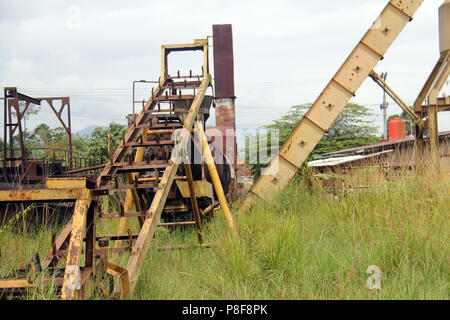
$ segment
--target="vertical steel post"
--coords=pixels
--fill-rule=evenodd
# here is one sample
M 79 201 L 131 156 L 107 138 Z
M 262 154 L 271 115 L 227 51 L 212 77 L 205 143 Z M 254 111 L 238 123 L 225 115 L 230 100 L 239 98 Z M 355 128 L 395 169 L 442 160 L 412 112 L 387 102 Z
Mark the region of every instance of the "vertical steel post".
M 387 107 L 386 94 L 386 90 L 383 90 L 383 102 L 381 106 L 380 106 L 383 111 L 383 133 L 385 141 L 387 138 L 388 140 L 388 136 L 387 117 Z M 380 78 L 384 81 L 386 81 L 387 76 L 387 72 L 382 72 Z
M 3 152 L 4 154 L 3 156 L 4 160 L 3 167 L 6 168 L 7 164 L 7 108 L 8 100 L 7 95 L 7 91 L 4 87 L 4 130 Z M 6 173 L 6 171 L 5 169 L 4 172 L 5 173 Z M 5 178 L 6 176 L 6 174 L 5 174 Z
M 199 211 L 199 209 L 196 196 L 194 183 L 192 173 L 191 166 L 189 162 L 188 158 L 184 165 L 185 170 L 189 188 L 191 200 L 191 202 L 193 209 L 194 218 L 197 231 L 198 240 L 200 244 L 203 244 L 202 228 L 201 223 Z
M 69 98 L 67 98 L 67 106 L 68 124 L 67 128 L 69 147 L 69 170 L 73 169 L 72 168 L 72 159 L 73 155 L 72 144 L 71 125 L 70 103 L 70 102 Z M 62 99 L 62 104 L 64 104 L 64 100 L 66 99 Z M 61 111 L 63 109 L 62 107 Z
M 430 151 L 432 171 L 433 174 L 439 175 L 440 169 L 439 149 L 438 134 L 438 105 L 429 105 L 428 112 L 429 137 L 430 141 Z
M 230 231 L 234 231 L 234 225 L 230 210 L 225 195 L 214 161 L 214 159 L 211 153 L 206 136 L 201 123 L 197 122 L 196 125 L 197 134 L 199 135 L 201 143 L 202 149 L 202 153 L 205 158 L 205 161 L 209 170 L 212 182 L 222 210 L 225 220 Z

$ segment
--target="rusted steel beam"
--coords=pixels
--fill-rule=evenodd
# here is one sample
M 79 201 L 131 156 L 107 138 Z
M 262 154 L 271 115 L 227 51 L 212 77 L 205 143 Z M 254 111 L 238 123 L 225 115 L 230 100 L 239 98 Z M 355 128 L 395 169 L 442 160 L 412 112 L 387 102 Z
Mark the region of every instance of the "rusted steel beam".
M 450 51 L 441 54 L 432 71 L 426 81 L 414 103 L 413 106 L 415 113 L 419 113 L 423 111 L 422 107 L 424 102 L 426 98 L 429 94 L 436 79 L 442 72 L 445 66 L 449 59 Z
M 170 134 L 174 133 L 175 129 L 164 129 L 156 130 L 152 129 L 154 130 L 148 130 L 148 135 L 153 135 L 166 134 Z
M 151 130 L 155 129 L 162 128 L 164 129 L 169 128 L 182 128 L 183 126 L 181 122 L 168 122 L 170 123 L 158 124 L 152 124 Z M 149 130 L 149 126 L 147 125 L 138 125 L 137 128 Z
M 200 86 L 201 82 L 202 81 L 174 81 L 164 86 L 161 88 L 166 89 L 190 89 L 197 88 Z
M 53 287 L 58 291 L 62 287 L 63 281 L 63 277 L 56 277 L 52 278 L 46 278 L 42 279 L 42 282 L 31 282 L 27 279 L 9 280 L 0 280 L 0 293 L 2 298 L 6 296 L 14 295 L 15 296 L 25 296 L 28 292 L 36 290 L 43 288 Z
M 191 167 L 189 163 L 185 163 L 184 166 L 187 178 L 189 189 L 191 201 L 191 205 L 192 205 L 195 222 L 198 240 L 201 245 L 203 242 L 202 228 L 200 215 L 194 185 Z
M 193 100 L 195 96 L 193 95 L 162 95 L 160 96 L 155 98 L 156 101 L 170 101 L 187 100 Z
M 64 190 L 73 189 L 81 189 L 86 188 L 86 178 L 82 177 L 84 178 L 47 178 L 45 182 L 45 185 L 47 189 L 66 189 Z
M 83 168 L 72 170 L 65 172 L 68 174 L 72 174 L 79 173 L 87 171 L 96 170 L 104 168 L 105 166 L 103 163 L 102 165 L 98 165 L 89 167 Z
M 424 122 L 419 115 L 418 115 L 402 100 L 387 84 L 376 72 L 372 70 L 372 71 L 369 75 L 374 81 L 376 83 L 393 99 L 414 122 L 417 126 L 419 126 L 422 130 L 426 127 Z
M 125 213 L 101 213 L 99 216 L 99 218 L 104 218 L 108 219 L 113 218 L 124 218 L 141 217 L 145 217 L 146 212 L 127 212 L 129 213 L 123 212 Z
M 437 96 L 437 94 L 441 89 L 444 83 L 442 79 L 448 79 L 448 72 L 445 76 L 446 71 L 445 69 L 449 70 L 450 51 L 443 51 L 441 54 L 436 64 L 425 83 L 414 103 L 413 107 L 416 113 L 423 117 L 430 111 L 423 104 L 426 98 L 432 95 Z M 415 155 L 416 167 L 418 171 L 423 173 L 425 168 L 424 155 L 425 148 L 424 145 L 424 134 L 425 130 L 416 124 L 416 137 L 415 146 L 416 150 Z M 435 108 L 431 107 L 432 128 L 434 127 L 434 116 L 433 113 Z M 434 99 L 432 98 L 427 102 L 432 104 Z M 437 135 L 433 134 L 434 138 Z
M 216 202 L 212 204 L 203 210 L 201 210 L 202 215 L 206 215 L 207 214 L 211 211 L 218 207 L 220 205 L 219 202 Z
M 201 78 L 204 76 L 202 75 L 197 75 L 191 74 L 189 75 L 172 76 L 167 76 L 166 79 L 196 79 Z
M 69 189 L 38 189 L 36 190 L 12 190 L 0 191 L 0 202 L 12 202 L 47 201 L 70 200 L 74 200 L 80 198 L 84 198 L 87 193 L 87 189 L 75 189 L 71 190 Z
M 103 239 L 108 239 L 113 241 L 120 240 L 128 240 L 129 238 L 134 239 L 136 239 L 137 238 L 139 234 L 116 234 L 114 235 L 97 235 L 96 237 L 96 241 L 99 241 Z
M 142 161 L 142 159 L 138 160 L 135 158 L 131 163 L 131 165 L 136 166 L 153 166 L 155 167 L 150 167 L 150 169 L 157 168 L 163 168 L 168 164 L 168 160 L 157 160 L 146 162 Z M 120 161 L 122 162 L 118 162 L 114 163 L 114 166 L 121 167 L 126 166 L 130 166 L 130 163 L 126 161 Z M 146 150 L 143 146 L 141 150 Z
M 62 256 L 57 254 L 59 252 L 66 249 L 69 242 L 72 228 L 72 217 L 62 231 L 52 244 L 52 248 L 47 254 L 44 261 L 43 265 L 46 267 L 57 267 L 58 264 Z
M 97 218 L 95 213 L 95 209 L 97 204 L 94 200 L 89 206 L 87 213 L 86 220 L 86 227 L 85 248 L 86 246 L 85 255 L 85 267 L 94 267 L 94 262 L 96 238 L 96 222 Z
M 130 293 L 130 284 L 129 280 L 128 271 L 127 269 L 115 264 L 108 262 L 108 264 L 107 273 L 108 273 L 119 278 L 119 286 L 120 290 L 118 293 L 119 297 L 123 300 L 127 299 Z
M 151 178 L 139 178 L 138 181 L 141 182 L 147 182 L 160 181 L 161 177 L 153 177 Z M 174 177 L 174 181 L 181 180 L 186 180 L 186 176 L 177 176 L 179 177 Z
M 127 192 L 124 204 L 124 212 L 130 212 L 134 203 L 135 207 L 137 211 L 142 211 L 141 207 L 137 193 L 136 188 L 127 190 Z M 118 232 L 120 234 L 125 232 L 127 228 L 128 223 L 128 219 L 126 217 L 120 218 Z M 134 159 L 135 163 L 141 162 L 144 156 L 145 150 L 144 146 L 137 149 L 136 154 Z M 139 174 L 134 172 L 128 174 L 127 177 L 129 183 L 133 183 L 136 177 L 138 179 Z M 146 129 L 140 130 L 140 133 L 143 141 L 147 141 L 148 134 Z M 121 241 L 117 241 L 115 245 L 116 249 L 122 245 Z M 140 217 L 139 220 L 142 227 L 144 222 L 143 217 Z
M 186 245 L 170 246 L 166 246 L 158 247 L 157 250 L 160 251 L 179 250 L 186 249 L 205 248 L 209 248 L 213 247 L 213 245 L 208 243 L 207 244 L 191 245 Z
M 174 145 L 174 141 L 170 140 L 161 140 L 159 141 L 152 141 L 134 142 L 130 142 L 126 143 L 126 146 L 129 147 L 135 147 L 154 146 L 173 145 Z
M 77 290 L 80 290 L 80 266 L 81 252 L 83 245 L 83 234 L 86 224 L 86 219 L 89 208 L 91 204 L 92 196 L 91 192 L 87 190 L 85 197 L 77 199 L 72 220 L 72 227 L 70 241 L 68 249 L 68 255 L 66 261 L 66 266 L 62 291 L 61 298 L 69 300 L 77 298 Z
M 230 231 L 234 231 L 234 224 L 225 194 L 214 162 L 214 159 L 211 153 L 205 133 L 201 124 L 196 122 L 196 129 L 199 136 L 201 140 L 202 148 L 202 152 L 210 174 L 212 182 L 222 210 L 227 226 Z
M 89 299 L 94 293 L 95 289 L 99 287 L 103 278 L 106 274 L 107 270 L 107 254 L 104 252 L 98 252 L 96 249 L 96 258 L 93 267 L 85 267 L 81 269 L 80 280 L 80 289 L 76 291 L 76 299 Z M 63 286 L 64 289 L 64 283 Z
M 192 225 L 196 225 L 196 221 L 183 221 L 181 222 L 176 222 L 164 223 L 160 223 L 159 222 L 158 227 L 172 227 L 181 226 Z
M 181 205 L 166 205 L 163 210 L 163 212 L 167 213 L 184 212 L 188 212 L 189 210 L 187 206 L 183 204 Z
M 102 196 L 110 193 L 108 191 L 117 190 L 140 189 L 147 189 L 157 187 L 157 183 L 155 182 L 153 183 L 147 183 L 139 184 L 136 186 L 135 184 L 129 185 L 125 185 L 121 184 L 117 186 L 117 187 L 113 185 L 111 186 L 106 186 L 92 190 L 94 196 Z
M 6 93 L 5 94 L 5 98 L 17 98 L 20 100 L 28 102 L 33 104 L 40 105 L 41 103 L 41 99 L 31 97 L 24 94 L 20 93 L 17 91 L 17 87 L 4 87 Z

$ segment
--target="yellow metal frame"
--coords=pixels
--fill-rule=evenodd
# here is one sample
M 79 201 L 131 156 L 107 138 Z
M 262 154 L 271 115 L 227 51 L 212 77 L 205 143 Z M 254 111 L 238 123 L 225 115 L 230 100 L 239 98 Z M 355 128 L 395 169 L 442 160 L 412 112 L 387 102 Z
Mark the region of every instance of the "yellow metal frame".
M 161 45 L 161 74 L 159 82 L 160 82 L 161 87 L 169 77 L 168 72 L 168 56 L 171 52 L 180 51 L 189 51 L 202 50 L 204 54 L 203 55 L 203 68 L 202 77 L 205 78 L 209 75 L 209 67 L 208 50 L 209 48 L 208 43 L 208 39 L 195 39 L 194 43 L 188 44 L 183 44 Z
M 213 191 L 213 187 L 211 183 L 205 180 L 199 180 L 197 181 L 193 181 L 193 187 L 195 192 L 196 198 L 205 197 L 207 197 L 213 200 L 214 198 Z M 177 186 L 181 193 L 184 198 L 191 198 L 190 186 L 188 181 L 176 181 Z
M 85 290 L 86 286 L 93 280 L 95 280 L 95 274 L 94 269 L 99 265 L 100 261 L 96 261 L 92 267 L 81 271 L 80 268 L 81 252 L 83 247 L 83 234 L 86 227 L 86 220 L 92 199 L 92 191 L 86 188 L 86 179 L 82 178 L 50 178 L 46 180 L 46 189 L 28 190 L 0 191 L 0 202 L 19 202 L 28 201 L 33 202 L 44 201 L 75 200 L 75 207 L 73 216 L 70 223 L 70 237 L 69 246 L 67 251 L 66 264 L 61 296 L 62 299 L 73 299 L 77 297 L 89 297 L 92 293 Z M 5 281 L 0 281 L 0 288 L 8 288 L 9 285 L 22 288 L 27 288 L 34 287 L 34 284 L 24 285 L 23 281 L 17 280 L 13 284 L 10 279 Z M 73 274 L 74 270 L 80 271 L 80 280 L 82 288 L 78 290 L 73 290 L 71 280 L 78 276 Z
M 377 63 L 384 55 L 390 46 L 423 2 L 423 0 L 414 0 L 408 1 L 390 0 L 379 16 L 354 49 L 293 131 L 279 151 L 278 155 L 274 157 L 250 190 L 242 208 L 247 208 L 257 201 L 270 199 L 286 185 L 297 171 L 337 117 L 342 111 L 350 99 L 354 96 L 356 91 L 369 75 Z

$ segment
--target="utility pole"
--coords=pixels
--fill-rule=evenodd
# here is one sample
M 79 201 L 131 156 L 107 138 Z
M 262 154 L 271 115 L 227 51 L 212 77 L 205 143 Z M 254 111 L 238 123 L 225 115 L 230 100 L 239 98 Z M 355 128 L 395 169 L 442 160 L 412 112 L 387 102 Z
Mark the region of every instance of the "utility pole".
M 387 111 L 388 103 L 386 99 L 386 92 L 387 91 L 383 90 L 383 102 L 380 106 L 380 109 L 383 110 L 383 135 L 385 140 L 388 139 L 388 135 L 387 118 Z M 387 76 L 387 72 L 383 72 L 382 74 L 381 72 L 380 78 L 384 81 L 386 81 Z

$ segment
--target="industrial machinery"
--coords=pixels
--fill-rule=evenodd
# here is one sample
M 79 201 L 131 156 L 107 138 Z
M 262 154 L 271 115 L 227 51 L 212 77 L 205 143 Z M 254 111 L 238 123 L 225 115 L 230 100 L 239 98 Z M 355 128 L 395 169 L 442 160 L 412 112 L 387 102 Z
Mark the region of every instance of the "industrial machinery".
M 0 201 L 8 202 L 21 201 L 48 201 L 65 199 L 75 201 L 74 213 L 70 222 L 52 244 L 52 248 L 44 261 L 44 266 L 51 269 L 63 299 L 89 298 L 106 273 L 120 278 L 120 298 L 126 298 L 135 286 L 152 239 L 163 213 L 182 205 L 180 196 L 170 196 L 181 190 L 183 186 L 174 186 L 173 182 L 183 181 L 189 190 L 189 198 L 200 243 L 204 245 L 201 230 L 200 207 L 210 203 L 204 186 L 211 181 L 228 226 L 232 231 L 233 223 L 220 180 L 203 127 L 211 99 L 207 97 L 207 90 L 212 81 L 208 65 L 208 39 L 198 39 L 191 44 L 162 46 L 162 73 L 158 85 L 152 92 L 141 113 L 131 120 L 130 127 L 119 147 L 110 154 L 110 160 L 99 175 L 95 184 L 91 186 L 85 178 L 59 179 L 47 179 L 45 189 L 35 190 L 0 191 Z M 245 208 L 260 200 L 268 200 L 288 183 L 365 79 L 370 76 L 378 82 L 378 78 L 373 69 L 420 6 L 424 0 L 391 0 L 311 107 L 252 188 L 244 204 Z M 167 57 L 171 51 L 202 50 L 204 55 L 202 74 L 196 74 L 170 76 L 167 71 Z M 27 265 L 31 271 L 23 275 L 28 278 L 0 281 L 0 289 L 3 293 L 23 292 L 36 286 L 28 276 L 41 266 L 32 258 Z M 117 189 L 126 189 L 126 199 L 120 212 L 104 212 L 99 204 L 102 197 Z M 120 222 L 118 235 L 96 235 L 96 221 L 101 218 L 119 218 Z M 200 167 L 192 166 L 189 159 L 201 150 L 210 174 L 210 179 L 203 179 Z M 435 79 L 437 73 L 448 76 L 448 36 L 443 37 L 444 51 L 439 63 L 438 72 L 429 77 Z M 215 97 L 223 100 L 215 102 L 229 110 L 234 110 L 234 87 Z M 119 266 L 108 261 L 108 254 L 113 252 L 130 254 L 126 267 Z M 418 99 L 420 106 L 428 95 L 431 99 L 432 88 L 438 89 L 440 84 L 434 80 L 427 84 Z M 127 231 L 127 223 L 130 218 L 138 218 L 141 227 L 138 235 Z M 444 24 L 448 24 L 448 0 L 443 8 Z M 198 146 L 189 139 L 193 130 L 199 135 Z M 66 261 L 64 270 L 57 268 L 63 256 Z M 109 246 L 109 241 L 117 241 L 114 248 Z M 125 181 L 119 179 L 118 174 L 125 174 Z M 83 248 L 85 260 L 84 266 L 81 262 Z M 165 146 L 172 146 L 171 152 L 166 152 Z M 387 85 L 380 81 L 380 85 L 387 91 Z M 416 123 L 420 126 L 424 114 Z M 234 123 L 223 124 L 232 128 Z M 192 94 L 184 94 L 188 90 L 193 90 Z M 172 134 L 173 139 L 169 140 L 167 134 Z M 149 147 L 153 148 L 151 152 L 145 152 Z M 209 210 L 211 204 L 202 211 Z M 123 246 L 122 241 L 129 243 Z
M 54 237 L 49 251 L 42 265 L 37 257 L 33 257 L 26 265 L 15 273 L 15 278 L 0 281 L 0 295 L 21 295 L 38 287 L 33 278 L 44 268 L 48 275 L 43 281 L 46 286 L 52 285 L 59 290 L 63 299 L 85 299 L 90 297 L 103 279 L 109 275 L 118 276 L 120 284 L 118 294 L 125 299 L 134 288 L 152 239 L 158 226 L 180 226 L 188 224 L 195 225 L 200 247 L 210 247 L 204 241 L 202 233 L 202 217 L 219 205 L 230 230 L 234 228 L 224 189 L 230 185 L 232 162 L 228 161 L 219 148 L 212 151 L 204 130 L 204 126 L 214 97 L 207 94 L 212 84 L 212 78 L 209 72 L 209 48 L 208 39 L 196 39 L 192 44 L 162 45 L 161 74 L 157 86 L 151 90 L 151 96 L 144 104 L 140 113 L 132 116 L 128 131 L 124 133 L 119 147 L 113 151 L 110 143 L 109 162 L 105 165 L 72 170 L 67 173 L 77 175 L 101 169 L 95 181 L 84 176 L 46 179 L 44 187 L 0 191 L 0 201 L 9 203 L 67 201 L 75 202 L 73 216 L 58 237 Z M 171 52 L 203 51 L 202 73 L 168 75 L 168 59 Z M 102 207 L 102 198 L 123 189 L 127 195 L 118 212 L 110 212 Z M 100 219 L 120 219 L 118 233 L 113 235 L 96 235 L 96 226 Z M 128 255 L 128 263 L 125 267 L 113 264 L 107 257 L 113 253 Z M 139 233 L 132 233 L 128 225 L 128 219 L 138 219 L 140 227 Z M 65 258 L 65 268 L 57 267 Z
M 437 98 L 438 94 L 449 75 L 450 70 L 449 61 L 449 41 L 450 2 L 446 0 L 440 8 L 440 35 L 441 55 L 437 64 L 415 102 L 413 111 L 408 107 L 373 69 L 382 58 L 390 46 L 407 23 L 412 20 L 414 14 L 423 2 L 423 0 L 414 0 L 408 1 L 390 0 L 384 9 L 316 100 L 280 149 L 278 154 L 273 158 L 252 187 L 244 203 L 242 211 L 258 202 L 269 200 L 288 183 L 335 120 L 363 82 L 369 76 L 377 83 L 400 105 L 416 124 L 417 128 L 417 163 L 419 164 L 424 152 L 421 141 L 426 125 L 429 132 L 431 143 L 431 152 L 435 163 L 439 163 L 437 148 L 437 110 L 443 111 L 448 109 L 449 97 Z

